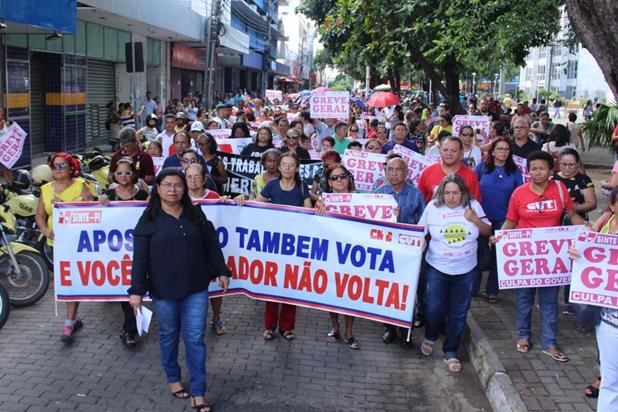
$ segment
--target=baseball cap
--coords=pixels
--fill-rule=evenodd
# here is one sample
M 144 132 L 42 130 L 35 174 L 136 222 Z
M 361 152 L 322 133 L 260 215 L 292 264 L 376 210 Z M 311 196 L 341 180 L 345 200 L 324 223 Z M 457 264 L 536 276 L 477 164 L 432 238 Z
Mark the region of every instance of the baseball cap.
M 200 121 L 194 121 L 191 126 L 190 131 L 193 132 L 202 132 L 205 130 L 204 127 L 203 123 Z
M 178 119 L 185 119 L 187 118 L 184 112 L 177 112 L 176 117 Z

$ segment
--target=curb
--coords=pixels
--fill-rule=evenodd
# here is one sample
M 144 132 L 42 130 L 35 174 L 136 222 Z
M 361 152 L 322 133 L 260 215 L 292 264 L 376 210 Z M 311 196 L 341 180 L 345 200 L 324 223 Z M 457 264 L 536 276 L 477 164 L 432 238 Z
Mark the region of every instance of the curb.
M 528 410 L 513 382 L 506 372 L 504 367 L 497 355 L 491 347 L 483 331 L 477 324 L 471 312 L 468 312 L 467 323 L 470 332 L 469 339 L 466 339 L 464 343 L 482 386 L 494 411 L 507 412 L 526 412 Z

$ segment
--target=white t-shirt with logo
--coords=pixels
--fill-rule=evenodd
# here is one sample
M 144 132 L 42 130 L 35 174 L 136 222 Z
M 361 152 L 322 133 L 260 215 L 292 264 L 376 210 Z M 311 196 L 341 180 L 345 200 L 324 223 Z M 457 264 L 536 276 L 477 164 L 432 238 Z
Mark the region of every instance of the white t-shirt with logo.
M 448 275 L 457 275 L 466 274 L 477 266 L 477 256 L 479 229 L 475 224 L 465 218 L 464 214 L 465 208 L 461 206 L 452 209 L 445 205 L 437 208 L 433 199 L 427 206 L 418 223 L 425 227 L 425 234 L 429 233 L 431 237 L 426 257 L 426 261 L 437 270 Z M 475 200 L 471 200 L 471 207 L 483 222 L 490 224 L 480 204 Z

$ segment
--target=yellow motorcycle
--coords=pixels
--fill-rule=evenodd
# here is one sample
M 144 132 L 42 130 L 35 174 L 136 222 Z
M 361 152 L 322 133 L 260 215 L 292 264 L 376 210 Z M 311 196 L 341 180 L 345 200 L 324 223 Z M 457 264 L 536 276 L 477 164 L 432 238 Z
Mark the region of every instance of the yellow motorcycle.
M 42 298 L 48 288 L 50 279 L 49 271 L 45 262 L 35 248 L 21 243 L 9 241 L 7 234 L 14 234 L 16 230 L 16 221 L 15 217 L 7 205 L 0 205 L 0 285 L 8 292 L 10 305 L 19 306 L 25 306 L 33 304 Z

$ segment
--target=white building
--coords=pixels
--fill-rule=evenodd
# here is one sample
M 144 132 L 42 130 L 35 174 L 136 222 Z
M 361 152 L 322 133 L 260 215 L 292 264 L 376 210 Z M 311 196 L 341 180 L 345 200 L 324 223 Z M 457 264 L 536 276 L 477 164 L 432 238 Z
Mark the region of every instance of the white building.
M 541 90 L 547 90 L 556 91 L 563 97 L 571 99 L 606 98 L 612 96 L 610 89 L 600 69 L 593 56 L 580 43 L 571 49 L 561 44 L 569 29 L 569 23 L 567 15 L 563 12 L 561 24 L 563 29 L 553 44 L 532 49 L 526 59 L 525 66 L 520 69 L 520 89 L 523 89 L 528 96 L 537 97 Z
M 280 19 L 282 23 L 286 39 L 285 43 L 280 43 L 280 54 L 286 56 L 287 63 L 291 69 L 291 78 L 301 83 L 310 79 L 312 71 L 315 30 L 314 23 L 301 14 L 296 13 L 296 9 L 300 4 L 300 0 L 289 0 L 285 6 L 280 5 L 279 10 Z

